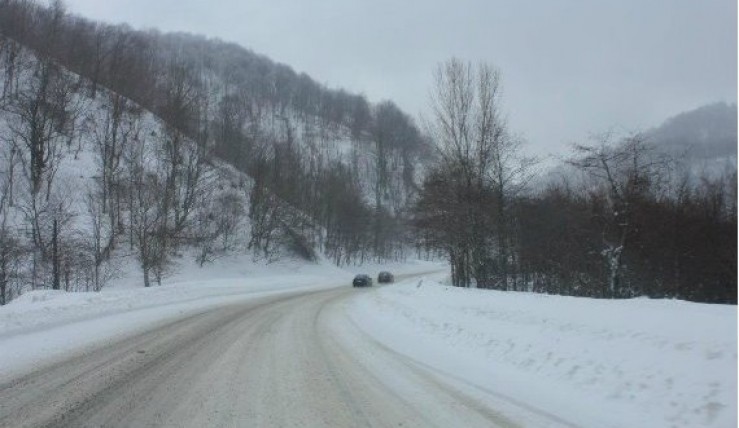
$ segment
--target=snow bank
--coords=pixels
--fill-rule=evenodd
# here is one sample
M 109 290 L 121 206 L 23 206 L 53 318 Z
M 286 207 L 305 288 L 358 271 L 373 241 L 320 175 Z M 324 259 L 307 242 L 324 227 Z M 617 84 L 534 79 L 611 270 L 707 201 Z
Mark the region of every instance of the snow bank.
M 314 290 L 349 285 L 356 270 L 376 274 L 379 270 L 390 269 L 399 273 L 429 272 L 439 269 L 439 265 L 425 262 L 411 262 L 404 264 L 352 266 L 348 269 L 340 269 L 328 263 L 309 263 L 299 260 L 285 260 L 273 263 L 254 262 L 248 254 L 220 259 L 201 268 L 189 256 L 179 260 L 161 286 L 143 288 L 140 273 L 133 262 L 124 267 L 125 274 L 99 293 L 89 292 L 68 293 L 63 291 L 41 290 L 27 292 L 0 309 L 0 382 L 43 365 L 144 330 L 153 328 L 158 324 L 228 304 L 299 290 Z
M 296 261 L 268 264 L 251 261 L 248 256 L 229 258 L 200 268 L 190 260 L 181 261 L 176 267 L 177 271 L 163 281 L 163 285 L 144 288 L 137 268 L 132 267 L 127 274 L 99 293 L 89 292 L 68 293 L 63 291 L 41 290 L 27 292 L 0 309 L 0 338 L 30 332 L 73 322 L 108 316 L 123 312 L 191 302 L 204 306 L 209 304 L 208 299 L 236 298 L 240 296 L 266 292 L 287 291 L 308 287 L 328 287 L 350 282 L 351 278 L 349 273 L 333 267 Z
M 201 269 L 191 262 L 184 261 L 177 266 L 177 271 L 160 286 L 143 289 L 134 269 L 112 286 L 98 293 L 88 292 L 69 293 L 62 291 L 38 290 L 25 293 L 0 309 L 0 382 L 63 358 L 157 326 L 162 323 L 224 305 L 299 290 L 328 288 L 350 283 L 351 273 L 330 266 L 293 261 L 270 264 L 252 262 L 247 255 L 219 261 Z
M 697 304 L 682 301 L 639 299 L 617 301 L 455 288 L 428 279 L 388 286 L 358 296 L 349 306 L 349 314 L 360 327 L 386 345 L 442 372 L 450 374 L 482 389 L 506 396 L 583 426 L 724 427 L 737 426 L 737 311 L 735 306 Z

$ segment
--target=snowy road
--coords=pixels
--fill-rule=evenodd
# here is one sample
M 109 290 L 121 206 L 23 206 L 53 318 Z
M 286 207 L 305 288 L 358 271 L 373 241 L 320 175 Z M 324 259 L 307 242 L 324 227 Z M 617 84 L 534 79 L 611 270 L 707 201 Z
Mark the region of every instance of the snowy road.
M 516 426 L 492 408 L 479 392 L 472 396 L 444 381 L 442 376 L 376 343 L 350 322 L 344 311 L 352 295 L 374 291 L 343 287 L 324 291 L 300 292 L 217 308 L 178 320 L 0 385 L 0 426 L 107 426 L 192 426 L 443 426 Z M 546 421 L 546 415 L 539 415 L 541 425 L 563 425 L 554 419 Z

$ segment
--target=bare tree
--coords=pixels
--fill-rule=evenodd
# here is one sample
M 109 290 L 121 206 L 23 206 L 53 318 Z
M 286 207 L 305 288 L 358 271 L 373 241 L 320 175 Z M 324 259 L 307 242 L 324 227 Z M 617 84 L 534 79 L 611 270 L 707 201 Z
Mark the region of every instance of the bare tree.
M 166 190 L 163 196 L 165 211 L 172 211 L 172 222 L 168 226 L 169 234 L 175 237 L 187 227 L 201 190 L 201 186 L 206 170 L 205 163 L 207 155 L 206 142 L 187 137 L 200 135 L 201 109 L 206 108 L 207 98 L 201 91 L 200 82 L 195 70 L 174 59 L 169 65 L 164 83 L 164 96 L 161 112 L 165 131 L 162 137 L 163 149 L 162 154 L 163 166 L 166 166 Z
M 261 167 L 257 168 L 258 173 L 254 177 L 254 182 L 251 187 L 248 197 L 249 205 L 248 214 L 251 226 L 248 248 L 254 250 L 254 258 L 260 251 L 265 259 L 271 260 L 279 242 L 278 241 L 283 219 L 283 215 L 278 198 L 269 191 L 266 184 L 266 163 L 262 163 Z
M 239 225 L 245 214 L 245 210 L 242 198 L 234 192 L 225 192 L 214 196 L 200 199 L 196 217 L 196 231 L 195 244 L 199 250 L 197 261 L 202 267 L 205 263 L 210 262 L 234 249 L 237 239 Z
M 652 190 L 655 183 L 662 179 L 667 162 L 664 157 L 656 155 L 642 134 L 636 133 L 619 140 L 615 138 L 613 133 L 607 133 L 597 137 L 597 144 L 589 146 L 579 145 L 575 147 L 576 157 L 568 163 L 583 170 L 603 186 L 608 210 L 604 219 L 602 237 L 604 247 L 602 253 L 609 273 L 607 297 L 620 297 L 629 294 L 623 282 L 624 277 L 623 266 L 624 254 L 628 251 L 630 244 L 629 239 L 635 226 L 633 219 L 634 206 Z
M 21 155 L 20 160 L 30 184 L 30 190 L 33 195 L 38 195 L 45 183 L 46 190 L 45 197 L 48 199 L 54 176 L 62 159 L 64 146 L 74 138 L 75 122 L 80 111 L 80 106 L 74 96 L 73 85 L 68 76 L 56 65 L 50 62 L 39 62 L 31 66 L 34 70 L 26 70 L 27 80 L 12 101 L 5 105 L 5 111 L 9 114 L 8 125 L 10 141 Z
M 123 172 L 122 159 L 127 147 L 140 134 L 140 120 L 141 110 L 130 101 L 118 94 L 110 94 L 100 116 L 99 111 L 90 115 L 87 119 L 85 124 L 88 129 L 88 133 L 92 136 L 93 146 L 100 174 L 99 181 L 99 196 L 101 200 L 103 212 L 107 215 L 110 230 L 121 232 L 123 228 L 121 209 Z M 109 250 L 114 248 L 116 233 L 112 233 L 109 237 L 109 241 L 105 245 Z
M 169 260 L 169 247 L 167 243 L 169 236 L 167 228 L 169 211 L 162 195 L 166 190 L 166 178 L 158 164 L 158 160 L 149 152 L 143 131 L 135 143 L 130 145 L 125 158 L 128 177 L 131 242 L 136 251 L 136 255 L 143 273 L 144 287 L 150 287 L 152 274 L 160 282 L 165 268 Z
M 100 291 L 111 277 L 112 273 L 112 269 L 106 269 L 106 264 L 110 264 L 112 247 L 110 244 L 113 240 L 115 233 L 115 225 L 108 222 L 109 216 L 105 213 L 106 205 L 98 189 L 89 189 L 86 195 L 85 202 L 87 208 L 89 221 L 89 233 L 84 246 L 90 255 L 92 267 L 92 286 L 93 291 Z
M 20 86 L 19 82 L 20 74 L 19 70 L 23 68 L 23 63 L 28 60 L 25 58 L 23 46 L 14 40 L 7 38 L 2 38 L 2 52 L 0 52 L 4 71 L 4 80 L 2 98 L 4 102 L 10 97 L 15 96 Z
M 479 287 L 509 288 L 508 264 L 511 255 L 510 244 L 511 235 L 508 214 L 508 201 L 525 182 L 525 174 L 529 162 L 521 158 L 519 151 L 520 141 L 511 136 L 501 112 L 501 80 L 499 71 L 486 63 L 476 67 L 452 58 L 437 69 L 431 96 L 432 119 L 427 122 L 428 132 L 436 144 L 442 175 L 448 182 L 454 175 L 454 181 L 449 183 L 455 187 L 455 218 L 464 219 L 454 234 L 455 249 L 448 248 L 456 274 L 454 284 L 469 287 L 471 277 L 475 278 Z
M 9 181 L 6 174 L 1 174 L 0 177 L 0 306 L 7 303 L 14 297 L 13 288 L 13 284 L 19 282 L 19 272 L 25 253 L 21 240 L 17 235 L 15 230 L 11 227 L 10 210 L 10 204 Z

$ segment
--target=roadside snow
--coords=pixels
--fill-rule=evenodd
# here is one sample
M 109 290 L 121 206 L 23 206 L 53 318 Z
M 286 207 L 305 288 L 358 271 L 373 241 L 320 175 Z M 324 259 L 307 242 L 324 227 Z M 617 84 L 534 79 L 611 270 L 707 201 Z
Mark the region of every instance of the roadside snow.
M 735 306 L 699 304 L 673 300 L 634 299 L 614 301 L 457 288 L 442 285 L 438 276 L 383 287 L 373 292 L 360 294 L 348 305 L 348 312 L 356 324 L 383 344 L 459 381 L 537 408 L 582 426 L 619 427 L 720 427 L 737 426 L 737 311 Z
M 406 275 L 413 275 L 421 273 L 428 273 L 439 272 L 448 270 L 448 264 L 445 262 L 439 262 L 419 260 L 411 260 L 404 262 L 395 262 L 385 263 L 370 261 L 361 264 L 344 266 L 342 269 L 354 274 L 368 274 L 376 280 L 380 271 L 390 271 L 395 277 Z
M 310 286 L 328 287 L 350 282 L 350 274 L 336 267 L 295 261 L 269 264 L 250 261 L 248 256 L 220 261 L 200 268 L 193 262 L 187 260 L 178 264 L 176 273 L 165 279 L 162 286 L 143 288 L 138 269 L 134 266 L 128 266 L 129 274 L 118 279 L 109 287 L 98 293 L 90 292 L 71 292 L 44 290 L 27 292 L 0 309 L 0 340 L 6 337 L 113 314 L 174 304 L 194 302 L 195 306 L 208 304 L 207 299 L 240 296 L 264 292 L 287 291 Z
M 62 291 L 40 290 L 28 292 L 0 309 L 0 383 L 44 365 L 100 345 L 155 327 L 160 324 L 220 306 L 295 291 L 328 288 L 350 283 L 351 274 L 330 266 L 294 262 L 266 265 L 235 259 L 201 269 L 186 265 L 183 270 L 159 287 L 143 288 L 138 280 L 107 289 L 97 293 L 89 292 L 69 293 Z
M 375 276 L 379 270 L 391 268 L 400 273 L 426 272 L 440 269 L 437 264 L 420 261 L 387 265 L 371 264 L 340 269 L 326 262 L 312 263 L 296 260 L 288 260 L 272 263 L 254 262 L 248 254 L 219 260 L 200 269 L 188 256 L 180 260 L 162 286 L 143 288 L 138 270 L 133 262 L 125 266 L 125 274 L 99 293 L 38 290 L 25 293 L 7 305 L 0 307 L 0 383 L 6 380 L 66 357 L 154 327 L 160 324 L 220 306 L 291 292 L 323 289 L 350 284 L 355 271 L 367 272 Z

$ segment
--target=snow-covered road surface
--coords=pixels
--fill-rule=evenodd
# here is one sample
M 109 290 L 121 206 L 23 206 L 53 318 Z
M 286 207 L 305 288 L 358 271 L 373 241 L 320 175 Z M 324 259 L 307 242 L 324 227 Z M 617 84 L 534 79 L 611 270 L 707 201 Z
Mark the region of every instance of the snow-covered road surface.
M 481 426 L 517 426 L 514 422 L 491 407 L 496 399 L 467 394 L 463 387 L 448 384 L 442 375 L 376 343 L 350 322 L 345 312 L 351 296 L 374 291 L 342 287 L 329 290 L 293 292 L 215 308 L 168 323 L 149 331 L 68 359 L 0 385 L 0 426 L 16 427 L 31 426 L 189 426 L 194 427 L 217 426 Z M 537 426 L 567 425 L 563 422 L 528 409 Z
M 344 270 L 321 265 L 244 266 L 185 272 L 169 284 L 151 289 L 116 287 L 97 293 L 32 292 L 0 309 L 0 426 L 397 426 L 652 427 L 679 428 L 736 426 L 737 396 L 736 306 L 643 299 L 612 301 L 454 288 L 444 285 L 448 266 L 418 262 L 394 266 L 365 266 Z M 357 290 L 348 286 L 354 274 L 388 269 L 395 273 L 399 283 Z

